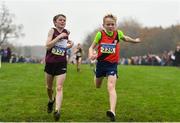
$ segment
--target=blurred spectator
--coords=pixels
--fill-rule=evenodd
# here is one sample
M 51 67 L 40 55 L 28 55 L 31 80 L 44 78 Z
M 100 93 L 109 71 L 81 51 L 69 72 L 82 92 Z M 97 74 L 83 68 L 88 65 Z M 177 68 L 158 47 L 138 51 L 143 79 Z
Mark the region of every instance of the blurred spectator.
M 70 63 L 71 54 L 72 52 L 70 48 L 68 50 L 67 48 L 66 54 L 66 58 L 68 63 Z
M 174 53 L 175 60 L 174 61 L 174 65 L 176 66 L 180 66 L 180 45 L 179 43 L 176 47 L 176 49 Z
M 11 61 L 10 60 L 12 51 L 11 50 L 8 46 L 6 50 L 7 50 L 7 62 Z
M 6 49 L 2 49 L 1 48 L 0 53 L 2 57 L 2 62 L 9 62 L 11 57 L 11 50 L 8 46 Z

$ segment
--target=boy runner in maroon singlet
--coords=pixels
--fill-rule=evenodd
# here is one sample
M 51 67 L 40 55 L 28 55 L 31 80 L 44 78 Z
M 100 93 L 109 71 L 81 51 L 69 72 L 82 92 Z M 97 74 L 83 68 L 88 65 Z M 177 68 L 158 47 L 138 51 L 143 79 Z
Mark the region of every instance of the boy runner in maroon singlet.
M 71 48 L 73 44 L 68 38 L 69 34 L 69 31 L 65 29 L 66 21 L 66 16 L 62 14 L 57 14 L 53 19 L 53 20 L 55 27 L 49 30 L 48 37 L 46 42 L 46 46 L 47 50 L 45 60 L 45 67 L 44 72 L 45 70 L 45 76 L 47 88 L 47 91 L 49 99 L 48 105 L 47 112 L 50 113 L 53 111 L 53 105 L 55 101 L 55 106 L 54 117 L 55 121 L 58 121 L 60 117 L 60 112 L 63 96 L 63 84 L 65 80 L 66 76 L 67 67 L 66 52 L 67 48 Z M 56 95 L 57 96 L 53 97 L 53 82 L 55 78 L 56 80 Z

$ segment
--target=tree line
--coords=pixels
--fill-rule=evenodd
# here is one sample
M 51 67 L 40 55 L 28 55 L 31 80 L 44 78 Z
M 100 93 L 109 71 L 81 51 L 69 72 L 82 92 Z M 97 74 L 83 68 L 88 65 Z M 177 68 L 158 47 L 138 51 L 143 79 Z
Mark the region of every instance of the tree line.
M 168 27 L 164 28 L 160 26 L 158 27 L 144 27 L 137 21 L 133 19 L 129 18 L 129 19 L 124 20 L 118 24 L 117 28 L 123 31 L 125 35 L 128 35 L 134 38 L 139 37 L 142 41 L 143 42 L 135 45 L 131 44 L 130 44 L 126 42 L 122 42 L 120 43 L 121 47 L 121 49 L 120 53 L 122 57 L 141 56 L 147 54 L 160 54 L 164 52 L 164 51 L 175 50 L 175 48 L 178 42 L 180 42 L 180 24 L 172 25 Z M 101 28 L 99 27 L 88 34 L 83 42 L 83 44 L 85 52 L 88 52 L 88 49 L 94 39 L 95 35 L 97 31 L 101 30 Z M 86 57 L 88 56 L 83 56 Z

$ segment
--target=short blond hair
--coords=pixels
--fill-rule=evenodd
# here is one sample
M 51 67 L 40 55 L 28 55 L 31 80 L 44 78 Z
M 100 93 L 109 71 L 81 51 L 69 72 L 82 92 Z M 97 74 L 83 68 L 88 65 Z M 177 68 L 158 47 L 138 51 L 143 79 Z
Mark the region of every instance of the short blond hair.
M 103 19 L 103 23 L 104 23 L 106 18 L 111 18 L 116 22 L 117 21 L 117 17 L 112 14 L 108 14 L 106 15 L 105 15 Z

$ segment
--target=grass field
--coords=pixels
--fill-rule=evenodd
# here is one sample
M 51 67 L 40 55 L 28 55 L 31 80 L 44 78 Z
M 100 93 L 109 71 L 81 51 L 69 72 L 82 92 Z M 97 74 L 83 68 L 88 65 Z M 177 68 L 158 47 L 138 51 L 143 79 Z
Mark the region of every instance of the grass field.
M 116 88 L 118 96 L 117 109 L 116 113 L 117 119 L 116 117 L 117 122 L 144 121 L 176 121 L 180 122 L 180 69 L 175 67 L 163 67 L 141 66 L 119 66 L 119 77 Z M 47 97 L 44 79 L 43 65 L 37 64 L 2 64 L 2 68 L 0 70 L 0 121 L 18 121 L 23 122 L 42 121 L 49 122 L 54 121 L 52 114 L 46 114 L 46 108 L 48 99 Z M 75 122 L 80 122 L 84 121 L 93 122 L 107 122 L 110 120 L 106 117 L 105 113 L 109 108 L 108 96 L 106 84 L 106 78 L 101 89 L 95 89 L 93 81 L 93 74 L 88 65 L 82 65 L 82 71 L 79 73 L 76 72 L 76 68 L 72 65 L 68 65 L 68 71 L 67 78 L 64 84 L 64 97 L 62 107 L 62 113 L 60 121 Z

